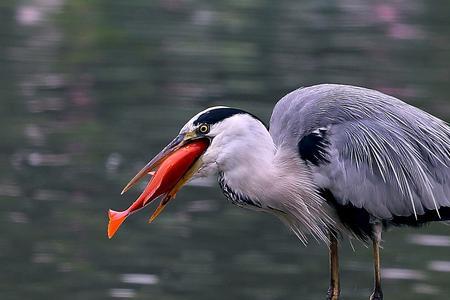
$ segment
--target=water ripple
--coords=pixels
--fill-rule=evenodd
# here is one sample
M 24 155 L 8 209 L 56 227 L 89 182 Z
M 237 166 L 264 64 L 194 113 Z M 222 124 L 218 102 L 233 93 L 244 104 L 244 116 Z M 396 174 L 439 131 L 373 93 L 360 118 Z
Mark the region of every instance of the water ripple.
M 436 287 L 431 285 L 425 284 L 418 284 L 413 287 L 413 288 L 415 292 L 421 294 L 436 295 L 440 293 L 439 289 Z
M 382 273 L 382 277 L 386 279 L 391 279 L 412 280 L 422 280 L 426 278 L 426 277 L 425 273 L 420 271 L 411 269 L 393 268 L 385 268 Z
M 156 275 L 150 274 L 145 274 L 131 273 L 129 274 L 122 274 L 121 277 L 121 281 L 125 283 L 137 284 L 146 285 L 151 285 L 159 283 L 159 279 Z
M 407 237 L 407 239 L 410 243 L 425 246 L 446 247 L 450 247 L 450 238 L 449 236 L 439 235 L 417 234 L 412 234 Z
M 450 272 L 450 261 L 432 261 L 428 264 L 428 268 L 431 270 L 439 272 Z
M 111 297 L 118 298 L 131 298 L 135 297 L 136 294 L 134 290 L 132 289 L 125 289 L 113 288 L 115 289 L 110 289 L 109 293 Z

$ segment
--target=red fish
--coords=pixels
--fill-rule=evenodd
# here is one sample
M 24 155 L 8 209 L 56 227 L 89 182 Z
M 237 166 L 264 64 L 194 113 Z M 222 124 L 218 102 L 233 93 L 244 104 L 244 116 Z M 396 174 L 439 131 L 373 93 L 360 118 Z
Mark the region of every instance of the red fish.
M 109 218 L 108 231 L 108 237 L 112 238 L 120 226 L 129 215 L 141 209 L 155 199 L 162 195 L 165 196 L 150 220 L 151 221 L 155 218 L 175 195 L 178 190 L 197 170 L 194 166 L 199 158 L 204 152 L 208 146 L 208 140 L 203 139 L 199 139 L 177 148 L 166 149 L 136 175 L 130 183 L 124 190 L 125 191 L 142 177 L 151 171 L 154 167 L 158 167 L 155 173 L 140 196 L 128 209 L 119 212 L 110 209 L 108 213 Z

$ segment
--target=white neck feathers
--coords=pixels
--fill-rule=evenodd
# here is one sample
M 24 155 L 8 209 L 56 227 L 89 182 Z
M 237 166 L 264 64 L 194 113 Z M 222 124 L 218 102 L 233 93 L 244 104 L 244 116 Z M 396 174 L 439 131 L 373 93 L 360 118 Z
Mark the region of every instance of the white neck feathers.
M 290 227 L 301 240 L 306 243 L 306 233 L 310 233 L 317 239 L 327 241 L 328 237 L 325 230 L 333 223 L 325 211 L 327 208 L 314 183 L 310 172 L 306 165 L 300 160 L 298 153 L 280 147 L 277 149 L 268 131 L 260 122 L 252 121 L 245 124 L 240 120 L 239 124 L 231 124 L 231 133 L 228 123 L 227 134 L 215 137 L 211 145 L 212 149 L 220 149 L 215 157 L 224 193 L 230 198 L 226 193 L 234 193 L 242 198 L 244 202 L 233 202 L 252 209 L 263 210 L 274 214 Z M 251 200 L 246 203 L 245 198 Z

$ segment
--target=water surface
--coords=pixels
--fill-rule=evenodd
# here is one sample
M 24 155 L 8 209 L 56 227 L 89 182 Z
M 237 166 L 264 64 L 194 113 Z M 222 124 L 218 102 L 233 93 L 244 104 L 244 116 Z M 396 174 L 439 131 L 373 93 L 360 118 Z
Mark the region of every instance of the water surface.
M 247 109 L 267 121 L 276 100 L 297 87 L 326 82 L 345 83 L 380 89 L 450 121 L 449 79 L 450 61 L 450 4 L 446 1 L 406 1 L 363 3 L 352 1 L 201 1 L 165 0 L 111 1 L 27 0 L 21 1 L 3 1 L 0 5 L 0 262 L 0 290 L 2 299 L 105 299 L 122 298 L 145 299 L 323 299 L 328 285 L 327 252 L 324 246 L 313 242 L 306 248 L 272 216 L 242 210 L 226 202 L 214 183 L 186 187 L 153 225 L 146 224 L 150 209 L 130 218 L 112 241 L 106 238 L 106 212 L 108 208 L 124 208 L 138 196 L 138 188 L 121 197 L 120 190 L 143 164 L 162 148 L 194 113 L 209 106 L 221 104 Z M 383 261 L 384 291 L 389 299 L 446 299 L 450 293 L 450 231 L 448 226 L 436 224 L 417 230 L 395 230 L 384 235 Z M 372 286 L 372 266 L 370 249 L 354 242 L 355 251 L 346 240 L 342 246 L 342 292 L 345 299 L 367 299 Z

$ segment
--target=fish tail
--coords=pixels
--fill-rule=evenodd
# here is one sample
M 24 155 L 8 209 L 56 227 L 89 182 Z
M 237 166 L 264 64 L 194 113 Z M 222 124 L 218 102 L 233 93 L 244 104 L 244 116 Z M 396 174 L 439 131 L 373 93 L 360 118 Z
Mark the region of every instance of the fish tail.
M 127 210 L 120 212 L 112 210 L 109 210 L 108 213 L 109 220 L 108 227 L 108 238 L 111 239 L 114 235 L 121 225 L 129 215 L 129 211 Z

